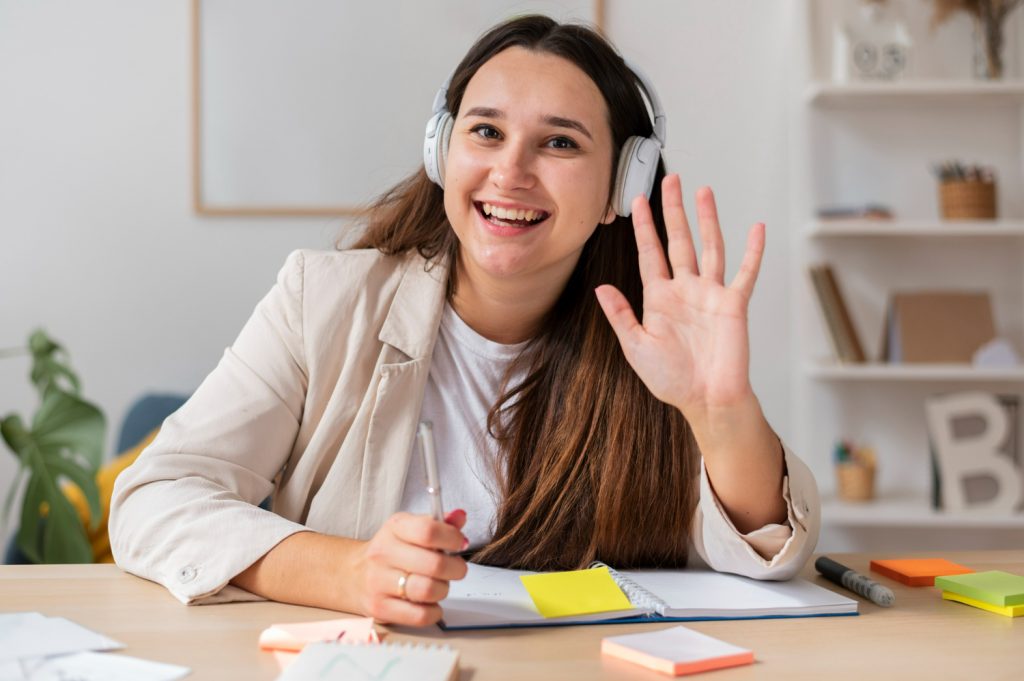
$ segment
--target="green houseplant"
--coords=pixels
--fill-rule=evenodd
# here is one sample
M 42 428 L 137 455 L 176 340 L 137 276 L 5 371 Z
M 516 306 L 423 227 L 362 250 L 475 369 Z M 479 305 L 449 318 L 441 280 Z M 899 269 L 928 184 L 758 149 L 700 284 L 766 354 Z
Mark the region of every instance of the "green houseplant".
M 0 422 L 0 434 L 7 446 L 19 460 L 18 472 L 7 494 L 3 510 L 3 523 L 5 527 L 16 492 L 24 479 L 25 487 L 17 536 L 17 545 L 30 560 L 39 563 L 73 563 L 92 562 L 92 550 L 84 527 L 78 513 L 62 492 L 61 485 L 69 483 L 78 487 L 87 499 L 92 527 L 98 526 L 102 513 L 95 475 L 101 463 L 106 421 L 101 411 L 80 396 L 80 381 L 70 366 L 67 354 L 60 345 L 39 330 L 31 334 L 27 346 L 32 358 L 30 379 L 39 394 L 40 404 L 29 424 L 16 413 L 7 414 Z

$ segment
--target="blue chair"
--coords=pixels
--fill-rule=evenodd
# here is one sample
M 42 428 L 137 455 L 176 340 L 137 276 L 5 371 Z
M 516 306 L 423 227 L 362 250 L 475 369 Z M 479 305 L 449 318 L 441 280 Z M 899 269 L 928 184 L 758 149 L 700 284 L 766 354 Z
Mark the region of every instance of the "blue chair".
M 137 444 L 153 430 L 161 425 L 166 418 L 185 403 L 187 396 L 172 394 L 146 394 L 132 404 L 123 419 L 117 442 L 117 453 L 124 452 Z M 5 550 L 4 564 L 30 564 L 31 562 L 17 545 L 16 537 L 12 537 Z

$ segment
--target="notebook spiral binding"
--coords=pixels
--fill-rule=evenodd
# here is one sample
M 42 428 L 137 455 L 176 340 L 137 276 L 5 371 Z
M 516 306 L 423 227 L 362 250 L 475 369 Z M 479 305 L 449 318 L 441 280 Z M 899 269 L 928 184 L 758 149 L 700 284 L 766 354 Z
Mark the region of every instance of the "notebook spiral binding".
M 613 579 L 633 605 L 648 612 L 647 616 L 651 616 L 651 612 L 655 613 L 660 616 L 664 616 L 669 604 L 628 577 L 620 573 L 613 568 L 600 561 L 596 561 L 590 564 L 589 568 L 606 568 Z

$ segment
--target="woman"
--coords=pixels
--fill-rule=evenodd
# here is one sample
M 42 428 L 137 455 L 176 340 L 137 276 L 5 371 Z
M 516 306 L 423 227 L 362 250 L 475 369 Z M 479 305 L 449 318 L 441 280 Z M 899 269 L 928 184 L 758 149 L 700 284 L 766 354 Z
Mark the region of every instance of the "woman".
M 124 569 L 162 583 L 186 603 L 266 598 L 362 613 L 393 623 L 423 625 L 438 621 L 449 582 L 465 576 L 467 548 L 475 561 L 517 568 L 571 570 L 599 559 L 616 567 L 679 566 L 702 559 L 712 567 L 760 578 L 785 579 L 799 571 L 816 541 L 819 509 L 813 477 L 772 432 L 749 385 L 746 311 L 764 248 L 764 226 L 753 226 L 737 278 L 725 286 L 722 235 L 710 189 L 696 193 L 703 252 L 698 265 L 676 175 L 666 177 L 638 79 L 606 42 L 588 29 L 534 16 L 506 22 L 481 37 L 458 66 L 435 106 L 439 114 L 428 128 L 426 168 L 391 190 L 374 206 L 365 236 L 351 252 L 295 252 L 223 360 L 184 407 L 166 422 L 157 440 L 116 483 L 111 522 L 113 554 Z M 422 418 L 434 421 L 446 505 L 459 507 L 442 522 L 431 519 L 419 458 L 412 456 L 415 427 Z M 641 152 L 655 178 L 640 181 L 619 154 L 633 136 L 649 139 Z M 273 514 L 255 506 L 273 492 Z

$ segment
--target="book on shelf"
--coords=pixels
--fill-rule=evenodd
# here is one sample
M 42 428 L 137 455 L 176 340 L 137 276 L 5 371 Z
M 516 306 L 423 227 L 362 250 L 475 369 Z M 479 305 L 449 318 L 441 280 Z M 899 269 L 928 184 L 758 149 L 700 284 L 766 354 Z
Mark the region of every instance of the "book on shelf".
M 835 274 L 828 264 L 812 265 L 809 269 L 813 287 L 827 327 L 829 336 L 838 359 L 844 363 L 865 363 L 867 359 Z
M 889 363 L 948 363 L 971 364 L 975 353 L 996 337 L 991 301 L 987 292 L 953 291 L 916 291 L 892 293 L 888 304 L 884 328 L 882 357 Z

